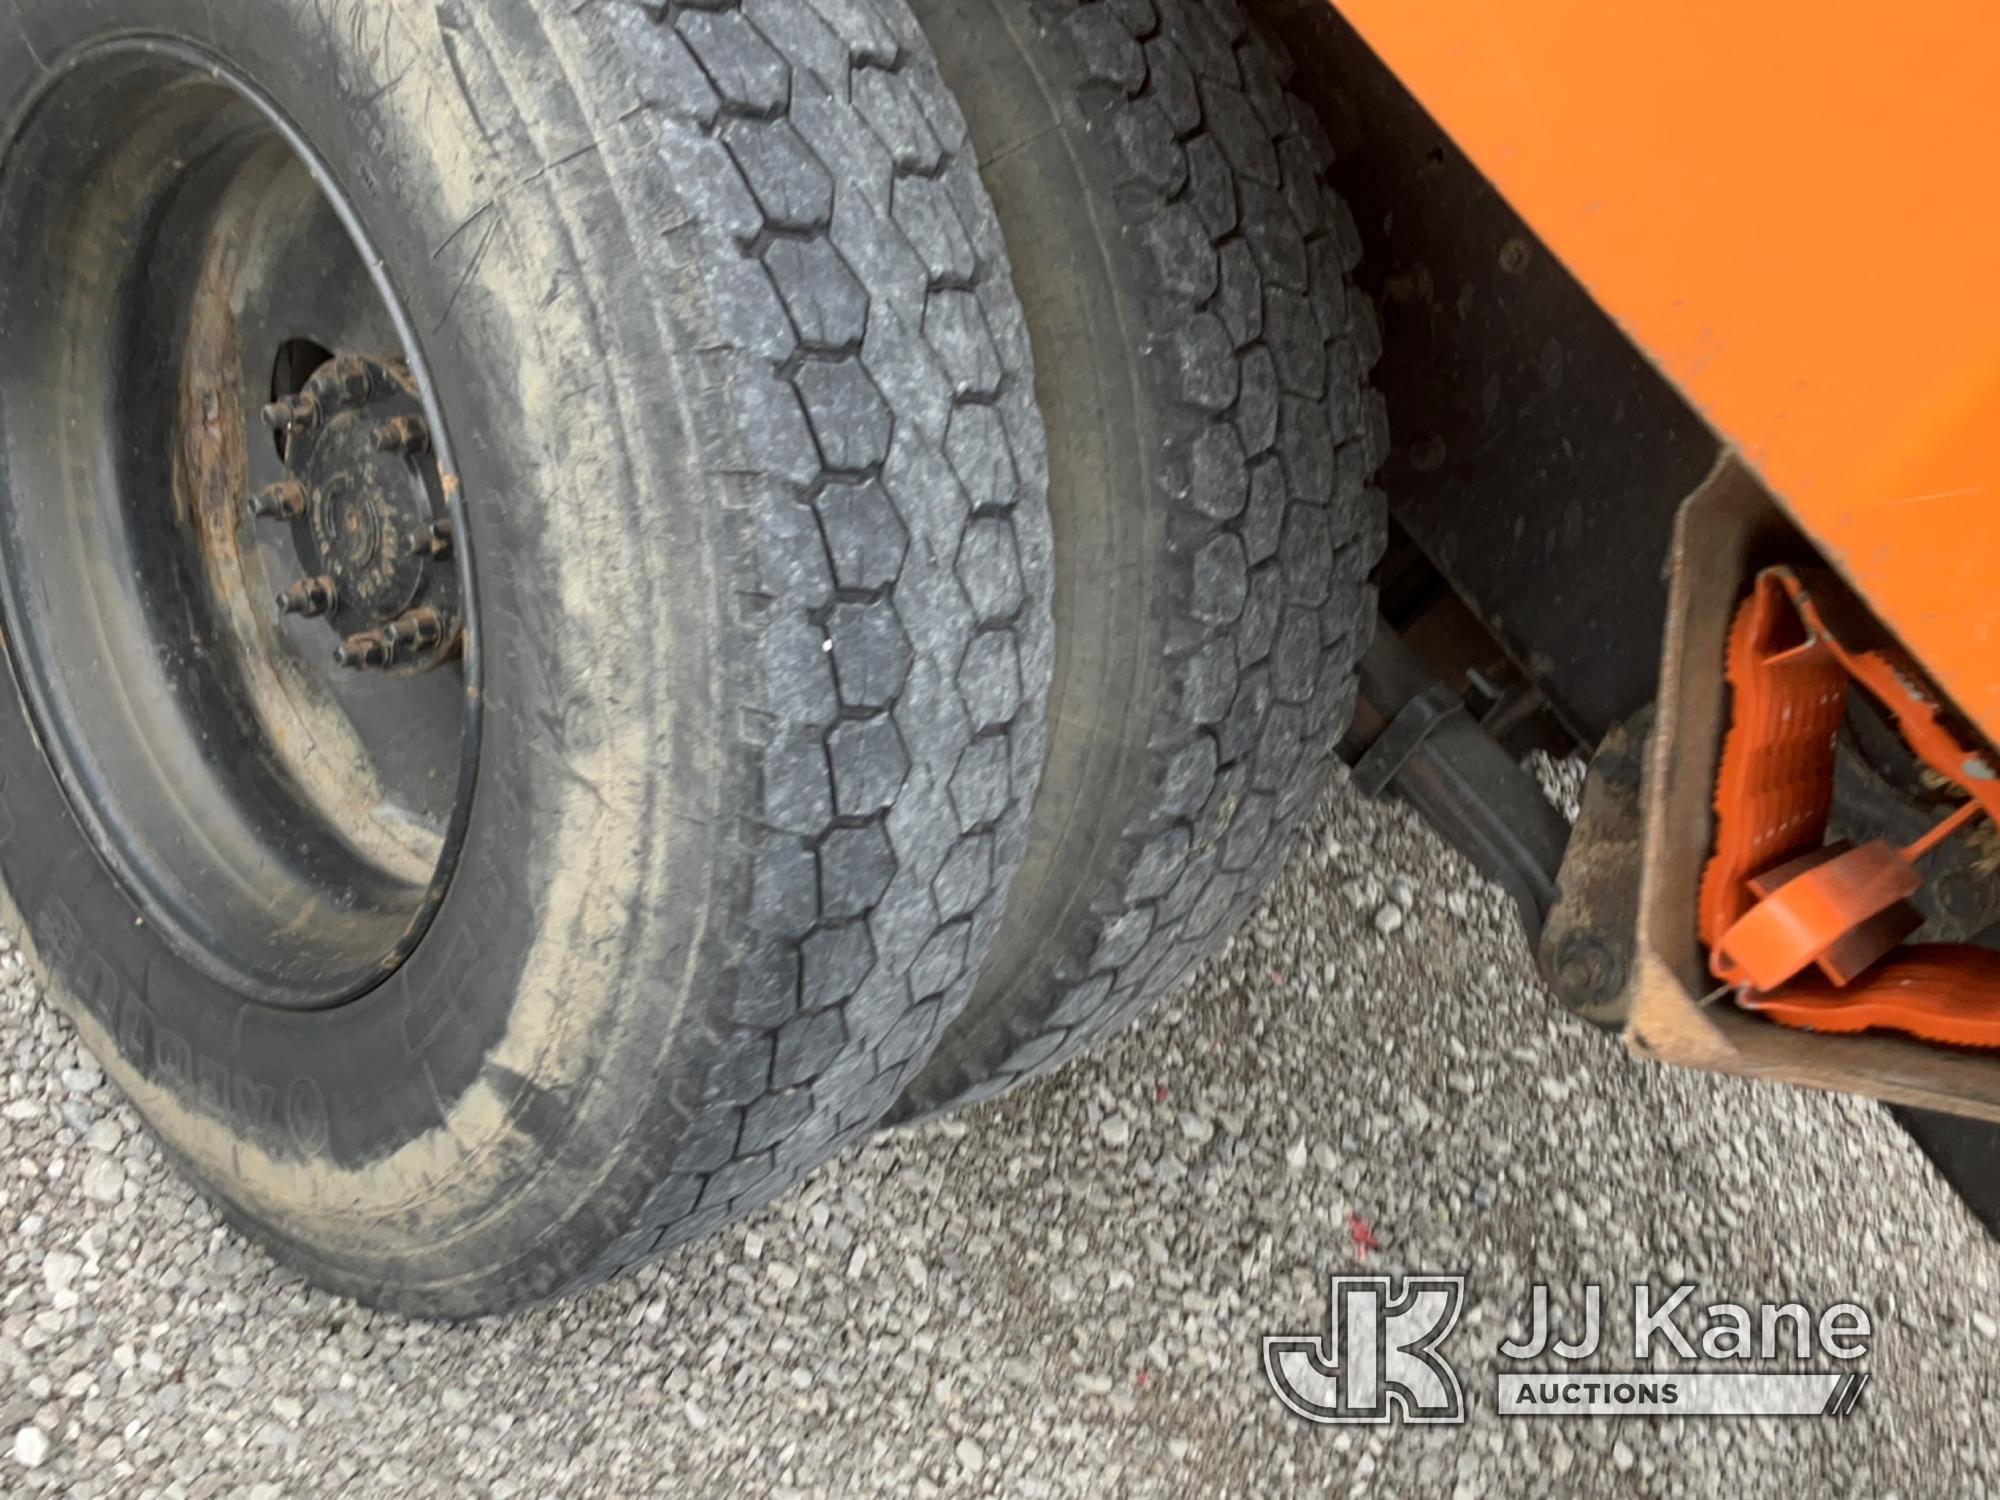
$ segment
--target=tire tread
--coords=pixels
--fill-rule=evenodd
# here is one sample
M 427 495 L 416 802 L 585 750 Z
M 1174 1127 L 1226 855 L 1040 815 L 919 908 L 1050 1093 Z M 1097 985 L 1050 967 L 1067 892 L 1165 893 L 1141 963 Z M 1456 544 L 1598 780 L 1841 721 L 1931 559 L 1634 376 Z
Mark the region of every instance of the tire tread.
M 1080 123 L 1077 151 L 1098 158 L 1108 213 L 1143 284 L 1145 376 L 1167 440 L 1173 580 L 1161 599 L 1175 690 L 1151 720 L 1152 777 L 1125 832 L 1121 877 L 1089 903 L 1086 932 L 1049 934 L 1055 973 L 976 998 L 896 1110 L 899 1123 L 994 1096 L 1068 1059 L 1155 1000 L 1235 928 L 1279 869 L 1296 828 L 1331 773 L 1336 743 L 1352 712 L 1356 663 L 1369 642 L 1376 602 L 1369 575 L 1386 546 L 1386 504 L 1371 480 L 1387 449 L 1386 415 L 1366 376 L 1381 351 L 1373 308 L 1348 278 L 1360 255 L 1354 220 L 1327 180 L 1333 157 L 1315 114 L 1286 91 L 1287 61 L 1230 0 L 1042 0 L 1028 48 L 1037 70 Z
M 762 685 L 728 684 L 742 704 L 740 750 L 763 797 L 743 826 L 754 868 L 730 994 L 707 1023 L 706 1063 L 681 1090 L 679 1144 L 630 1224 L 566 1289 L 571 1292 L 738 1216 L 785 1189 L 887 1111 L 970 993 L 978 958 L 998 928 L 1007 878 L 1025 850 L 1028 809 L 1041 766 L 1051 647 L 1047 464 L 1023 322 L 996 222 L 967 145 L 965 127 L 902 0 L 606 0 L 602 14 L 656 132 L 658 160 L 687 209 L 680 241 L 665 250 L 702 268 L 720 354 L 745 392 L 733 493 L 748 581 L 730 603 Z M 1013 586 L 1004 599 L 971 592 L 960 556 L 1013 559 Z M 974 809 L 949 791 L 954 773 L 977 761 L 984 789 Z

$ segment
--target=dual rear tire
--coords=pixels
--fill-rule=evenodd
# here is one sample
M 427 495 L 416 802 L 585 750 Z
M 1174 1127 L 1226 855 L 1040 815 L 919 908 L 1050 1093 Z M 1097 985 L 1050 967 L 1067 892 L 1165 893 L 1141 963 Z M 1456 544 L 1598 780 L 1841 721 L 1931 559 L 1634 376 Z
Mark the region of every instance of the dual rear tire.
M 0 325 L 23 331 L 0 361 L 0 570 L 9 672 L 0 686 L 0 911 L 108 1071 L 234 1222 L 320 1283 L 376 1304 L 455 1317 L 499 1310 L 581 1287 L 762 1204 L 874 1124 L 980 1098 L 1064 1057 L 1168 986 L 1254 896 L 1323 777 L 1371 615 L 1381 417 L 1364 384 L 1374 325 L 1344 279 L 1357 251 L 1315 128 L 1240 15 L 1204 0 L 1117 0 L 1028 11 L 967 1 L 817 0 L 479 7 L 383 0 L 363 28 L 240 0 L 19 0 L 1 21 Z M 413 539 L 388 534 L 429 505 L 438 595 L 468 601 L 436 660 L 396 659 L 394 627 L 377 677 L 322 679 L 331 638 L 251 610 L 287 547 L 324 567 L 350 536 L 354 580 Z M 307 400 L 353 355 L 400 375 L 431 439 L 404 467 L 401 459 L 308 487 L 292 533 L 243 533 L 242 491 L 283 472 L 258 409 Z M 94 730 L 91 662 L 113 656 L 155 712 L 143 733 Z M 420 797 L 399 782 L 412 692 L 442 703 L 436 773 Z M 353 242 L 306 276 L 276 201 L 308 203 Z M 163 762 L 191 809 L 180 835 L 136 816 Z M 234 958 L 302 930 L 345 937 L 247 977 Z M 91 564 L 60 602 L 39 559 L 74 546 Z M 161 749 L 202 743 L 232 725 L 225 769 Z M 328 355 L 319 385 L 284 378 L 302 348 Z M 51 462 L 48 431 L 75 435 L 86 462 Z
M 1386 447 L 1386 418 L 1365 377 L 1380 348 L 1373 310 L 1347 279 L 1361 252 L 1356 225 L 1326 180 L 1331 158 L 1316 117 L 1285 90 L 1283 60 L 1230 0 L 1089 0 L 1025 7 L 998 0 L 912 0 L 967 118 L 1005 234 L 1030 329 L 1051 460 L 1057 652 L 1045 778 L 1003 928 L 968 1005 L 896 1109 L 905 1120 L 994 1095 L 1069 1058 L 1155 1000 L 1238 926 L 1281 863 L 1296 825 L 1326 781 L 1376 614 L 1369 576 L 1385 545 L 1386 507 L 1369 483 Z

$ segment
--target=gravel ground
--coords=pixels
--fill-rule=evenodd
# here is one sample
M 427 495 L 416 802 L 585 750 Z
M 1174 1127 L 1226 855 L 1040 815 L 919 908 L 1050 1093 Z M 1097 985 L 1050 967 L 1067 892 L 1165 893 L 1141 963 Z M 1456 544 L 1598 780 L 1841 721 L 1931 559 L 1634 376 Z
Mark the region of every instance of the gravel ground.
M 1281 887 L 1234 946 L 1104 1052 L 971 1117 L 876 1142 L 742 1226 L 569 1304 L 483 1327 L 440 1327 L 374 1315 L 309 1289 L 242 1243 L 176 1177 L 0 942 L 0 1492 L 176 1495 L 806 1493 L 1184 1494 L 1221 1491 L 1381 1494 L 1985 1495 L 2000 1421 L 2000 1254 L 1885 1117 L 1866 1104 L 1668 1072 L 1636 1061 L 1550 1008 L 1499 898 L 1402 810 L 1372 807 L 1337 790 Z M 1538 1279 L 1562 1287 L 1683 1276 L 1740 1301 L 1859 1299 L 1878 1319 L 1867 1399 L 1847 1421 L 1503 1422 L 1492 1415 L 1491 1352 Z M 1326 1273 L 1362 1263 L 1378 1270 L 1467 1270 L 1469 1311 L 1450 1347 L 1476 1408 L 1462 1428 L 1314 1429 L 1284 1414 L 1258 1374 L 1257 1336 L 1320 1326 Z M 1380 1246 L 1364 1253 L 1353 1215 Z

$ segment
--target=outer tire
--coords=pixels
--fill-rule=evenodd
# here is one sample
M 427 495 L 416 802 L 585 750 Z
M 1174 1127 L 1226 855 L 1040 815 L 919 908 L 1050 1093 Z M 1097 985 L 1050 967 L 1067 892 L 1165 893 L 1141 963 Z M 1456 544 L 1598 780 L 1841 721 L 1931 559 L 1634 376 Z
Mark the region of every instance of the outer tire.
M 1294 827 L 1324 782 L 1353 704 L 1354 669 L 1375 617 L 1369 574 L 1385 543 L 1385 504 L 1368 483 L 1386 448 L 1386 418 L 1364 377 L 1380 351 L 1374 312 L 1346 278 L 1360 256 L 1356 225 L 1325 179 L 1331 156 L 1311 112 L 1284 91 L 1282 61 L 1229 0 L 913 0 L 971 125 L 1026 304 L 1050 439 L 1057 564 L 1057 666 L 1048 769 L 1004 928 L 973 999 L 895 1112 L 901 1121 L 990 1096 L 1065 1059 L 1154 1000 L 1235 927 L 1278 868 Z
M 965 1001 L 1026 840 L 1027 806 L 1040 768 L 1050 651 L 1045 460 L 1022 319 L 959 117 L 901 0 L 730 0 L 693 4 L 364 0 L 16 0 L 0 12 L 0 122 L 98 38 L 142 29 L 214 55 L 270 95 L 352 195 L 419 332 L 460 447 L 486 631 L 485 736 L 472 827 L 442 913 L 404 968 L 360 1000 L 310 1014 L 254 1006 L 184 972 L 83 844 L 8 681 L 0 693 L 0 909 L 106 1068 L 233 1220 L 319 1283 L 381 1305 L 447 1316 L 490 1312 L 579 1287 L 766 1201 L 877 1120 Z

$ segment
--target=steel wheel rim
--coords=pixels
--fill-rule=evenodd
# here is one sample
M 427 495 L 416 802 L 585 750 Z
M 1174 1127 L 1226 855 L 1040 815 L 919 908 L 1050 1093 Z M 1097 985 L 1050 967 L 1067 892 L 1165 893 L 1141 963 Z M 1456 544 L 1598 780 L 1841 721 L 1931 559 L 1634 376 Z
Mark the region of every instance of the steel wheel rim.
M 335 1006 L 372 990 L 413 952 L 445 897 L 469 819 L 479 744 L 480 650 L 470 543 L 448 428 L 408 317 L 352 204 L 271 99 L 212 57 L 168 40 L 128 39 L 89 48 L 60 63 L 9 131 L 0 163 L 0 324 L 9 330 L 10 357 L 0 371 L 0 611 L 15 679 L 77 822 L 147 921 L 179 956 L 241 998 L 294 1010 Z M 318 484 L 305 515 L 256 517 L 248 506 L 286 478 L 299 435 L 266 430 L 263 408 L 342 375 L 336 366 L 310 367 L 312 353 L 364 358 L 376 374 L 367 403 L 324 428 L 378 427 L 375 400 L 423 428 L 421 447 L 354 457 L 338 473 L 375 477 L 368 496 L 344 501 L 357 606 L 393 602 L 409 590 L 366 581 L 411 565 L 391 556 L 428 517 L 445 536 L 416 588 L 452 599 L 451 640 L 405 635 L 392 675 L 344 673 L 333 661 L 341 639 L 321 622 L 280 611 L 335 504 L 333 483 Z

